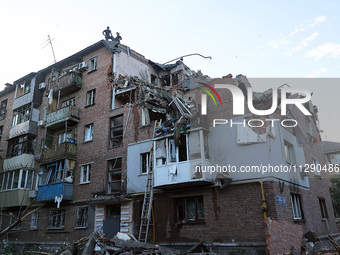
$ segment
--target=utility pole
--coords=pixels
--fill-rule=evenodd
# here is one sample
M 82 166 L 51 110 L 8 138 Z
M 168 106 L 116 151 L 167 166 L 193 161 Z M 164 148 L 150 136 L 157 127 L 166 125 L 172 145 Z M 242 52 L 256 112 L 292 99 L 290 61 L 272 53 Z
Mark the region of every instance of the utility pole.
M 53 47 L 52 42 L 54 39 L 51 40 L 50 35 L 48 35 L 48 38 L 46 42 L 45 41 L 46 45 L 41 49 L 45 48 L 48 44 L 50 44 L 53 55 L 54 61 L 55 64 L 56 62 L 56 60 L 54 51 Z

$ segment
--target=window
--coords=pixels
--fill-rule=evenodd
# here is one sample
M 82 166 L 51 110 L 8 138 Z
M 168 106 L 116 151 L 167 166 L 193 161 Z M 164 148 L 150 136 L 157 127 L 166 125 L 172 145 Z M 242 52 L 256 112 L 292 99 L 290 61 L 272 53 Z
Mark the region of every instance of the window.
M 45 185 L 50 184 L 63 182 L 65 175 L 64 177 L 65 163 L 65 159 L 57 161 L 48 164 L 42 165 L 40 166 L 39 175 L 39 185 Z
M 303 212 L 301 202 L 301 196 L 298 194 L 291 194 L 291 201 L 293 213 L 294 220 L 298 220 L 303 219 Z
M 313 135 L 312 123 L 311 120 L 309 116 L 306 116 L 306 123 L 308 135 L 309 133 L 312 137 Z
M 141 155 L 141 172 L 142 174 L 146 174 L 148 171 L 149 166 L 151 166 L 150 157 L 150 153 L 148 152 L 146 153 L 139 154 Z M 152 167 L 150 170 L 152 171 Z
M 110 148 L 117 147 L 115 146 L 119 146 L 122 144 L 123 136 L 123 115 L 119 115 L 110 119 Z
M 1 141 L 3 130 L 3 126 L 0 126 L 0 141 Z
M 90 106 L 95 104 L 95 89 L 88 91 L 86 95 L 86 106 Z
M 321 177 L 321 165 L 319 165 L 317 158 L 312 156 L 311 158 L 312 160 L 311 170 L 313 171 L 313 167 L 314 169 L 314 174 L 317 176 Z
M 77 208 L 77 216 L 76 227 L 81 227 L 83 228 L 88 226 L 88 206 L 82 206 Z
M 30 227 L 31 230 L 35 230 L 38 229 L 39 217 L 39 212 L 35 212 L 31 214 L 31 218 Z
M 24 154 L 34 154 L 33 145 L 35 141 L 36 140 L 26 135 L 25 136 L 21 136 L 8 140 L 7 154 L 7 158 L 9 158 L 17 156 Z
M 80 183 L 89 183 L 90 181 L 90 176 L 91 164 L 85 164 L 87 165 L 82 165 L 81 168 L 81 176 Z
M 17 85 L 17 88 L 16 97 L 19 97 L 26 94 L 30 92 L 31 83 L 31 79 L 29 79 Z
M 75 143 L 75 137 L 74 139 L 75 133 L 73 130 L 68 131 L 70 132 L 64 133 L 60 133 L 58 136 L 58 145 L 62 144 L 63 143 L 68 142 Z
M 12 126 L 14 126 L 29 120 L 31 119 L 31 104 L 28 104 L 13 110 L 13 113 Z
M 4 172 L 0 174 L 0 190 L 2 191 L 6 190 L 21 189 L 32 189 L 33 178 L 34 176 L 34 172 L 33 170 L 29 170 L 17 169 L 18 170 L 8 171 Z
M 328 219 L 328 214 L 326 204 L 325 198 L 319 197 L 319 201 L 321 213 L 321 215 L 323 219 Z
M 290 164 L 295 164 L 295 156 L 294 149 L 293 145 L 289 143 L 286 141 L 284 141 L 284 145 L 285 157 L 287 163 Z
M 3 100 L 0 105 L 0 120 L 3 120 L 5 118 L 7 103 L 7 99 L 5 100 Z
M 85 126 L 85 136 L 84 140 L 85 142 L 90 141 L 94 140 L 93 139 L 93 124 L 89 124 Z
M 49 228 L 62 228 L 64 227 L 65 215 L 65 211 L 64 209 L 61 209 L 57 210 L 52 210 L 50 211 L 49 220 Z
M 122 158 L 117 158 L 108 161 L 108 193 L 113 193 L 121 190 L 121 183 L 122 163 Z
M 89 72 L 93 71 L 97 69 L 97 57 L 96 57 L 89 59 L 89 68 L 88 72 Z
M 11 213 L 10 224 L 10 225 L 15 224 L 13 223 L 17 222 L 18 218 L 16 215 L 12 214 Z M 21 230 L 21 226 L 22 222 L 21 221 L 18 225 L 11 229 L 15 231 L 16 230 Z
M 75 97 L 62 101 L 62 103 L 61 107 L 63 108 L 69 106 L 75 106 Z
M 180 222 L 184 223 L 189 222 L 200 221 L 204 220 L 204 213 L 203 196 L 199 196 L 197 197 L 193 197 L 181 198 L 175 199 L 175 222 Z

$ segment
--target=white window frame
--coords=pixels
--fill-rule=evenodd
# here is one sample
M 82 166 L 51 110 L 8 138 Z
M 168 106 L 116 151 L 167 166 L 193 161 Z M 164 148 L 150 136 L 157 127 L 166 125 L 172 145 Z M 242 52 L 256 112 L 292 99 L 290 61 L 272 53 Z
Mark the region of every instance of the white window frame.
M 284 149 L 285 161 L 289 164 L 293 165 L 296 164 L 296 160 L 294 146 L 290 143 L 288 141 L 284 140 Z
M 70 98 L 66 100 L 63 101 L 61 106 L 62 108 L 70 106 L 75 106 L 75 97 L 71 97 L 73 98 Z
M 302 208 L 301 200 L 301 196 L 302 195 L 298 194 L 291 193 L 291 200 L 293 215 L 294 220 L 301 220 L 303 219 Z
M 89 66 L 88 72 L 94 71 L 97 70 L 97 56 L 95 57 L 93 57 L 89 59 L 89 61 L 88 68 Z
M 141 153 L 140 156 L 140 174 L 143 175 L 147 174 L 149 169 L 150 163 L 150 153 L 148 152 L 144 152 L 146 153 Z M 144 172 L 143 170 L 143 160 L 145 156 L 146 164 L 146 168 Z
M 86 96 L 86 106 L 90 106 L 95 104 L 95 99 L 96 89 L 92 89 L 92 90 L 87 91 Z
M 91 163 L 87 163 L 89 164 L 85 164 L 81 165 L 81 169 L 80 184 L 83 184 L 90 183 L 90 179 Z
M 31 214 L 30 228 L 31 230 L 35 230 L 38 229 L 39 219 L 39 212 L 35 212 Z
M 50 210 L 49 216 L 49 220 L 48 227 L 50 229 L 63 229 L 65 224 L 65 216 L 66 212 L 65 209 L 58 209 L 56 210 Z M 56 225 L 51 225 L 52 222 L 54 217 L 56 218 Z M 52 215 L 53 212 L 55 212 L 57 213 Z
M 77 208 L 77 215 L 76 224 L 76 228 L 87 228 L 88 226 L 88 216 L 89 206 L 80 206 L 78 207 Z M 80 222 L 81 220 L 81 224 L 77 224 Z
M 94 140 L 93 139 L 93 132 L 94 126 L 92 122 L 91 124 L 85 125 L 84 141 L 86 142 Z

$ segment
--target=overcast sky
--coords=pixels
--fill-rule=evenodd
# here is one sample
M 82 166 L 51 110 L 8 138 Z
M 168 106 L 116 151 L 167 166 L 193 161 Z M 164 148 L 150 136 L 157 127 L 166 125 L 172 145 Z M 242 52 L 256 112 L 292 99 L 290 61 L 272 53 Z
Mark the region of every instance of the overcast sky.
M 51 37 L 57 61 L 62 59 L 102 39 L 102 31 L 109 25 L 114 35 L 118 31 L 123 38 L 121 43 L 129 46 L 149 59 L 162 63 L 190 53 L 199 53 L 206 56 L 211 56 L 212 60 L 204 59 L 197 56 L 185 58 L 184 62 L 193 70 L 199 70 L 212 77 L 219 77 L 231 73 L 235 76 L 240 73 L 250 77 L 268 78 L 340 78 L 340 1 L 191 1 L 100 1 L 75 0 L 69 1 L 24 1 L 2 0 L 0 4 L 0 28 L 1 38 L 0 57 L 0 89 L 6 82 L 11 83 L 29 73 L 40 70 L 53 63 L 53 56 L 50 45 L 45 46 L 48 34 Z M 313 101 L 319 106 L 321 126 L 324 139 L 340 142 L 339 128 L 340 124 L 340 82 L 336 79 L 331 82 L 322 79 L 306 88 L 313 91 Z M 256 84 L 254 89 L 258 91 L 276 86 L 276 84 Z

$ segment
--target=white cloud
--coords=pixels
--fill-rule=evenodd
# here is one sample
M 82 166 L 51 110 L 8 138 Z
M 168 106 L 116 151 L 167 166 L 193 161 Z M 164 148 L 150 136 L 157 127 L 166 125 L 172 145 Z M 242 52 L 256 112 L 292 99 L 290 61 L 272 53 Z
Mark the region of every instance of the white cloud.
M 285 38 L 280 38 L 273 40 L 272 40 L 267 44 L 270 46 L 271 46 L 276 49 L 280 48 L 282 46 L 289 44 L 290 42 L 287 37 L 283 37 Z
M 327 70 L 326 68 L 322 68 L 318 70 L 311 73 L 307 75 L 307 78 L 316 78 L 321 74 L 327 71 Z
M 340 44 L 331 43 L 327 43 L 317 47 L 316 49 L 311 50 L 306 53 L 306 57 L 309 57 L 314 58 L 317 60 L 322 58 L 323 57 L 339 58 L 340 56 Z
M 308 29 L 309 28 L 314 27 L 318 24 L 325 22 L 327 18 L 324 16 L 318 16 L 307 22 L 307 24 L 301 25 L 296 26 L 296 27 L 290 34 L 291 36 L 297 33 L 302 32 Z
M 292 48 L 292 52 L 293 51 L 295 52 L 300 50 L 308 46 L 309 42 L 314 40 L 319 34 L 320 33 L 314 32 L 316 33 L 312 33 L 309 37 L 303 39 L 297 46 Z

